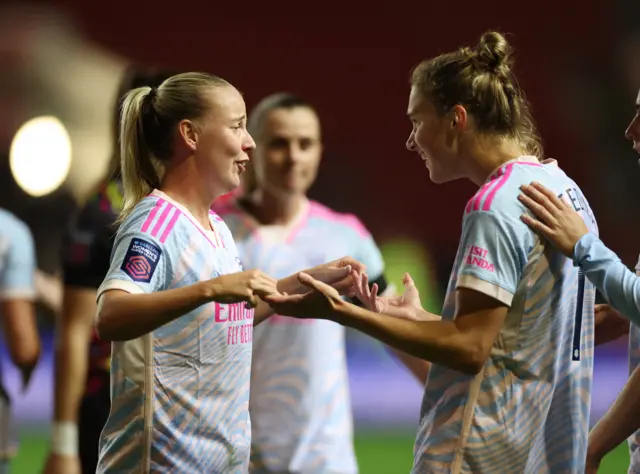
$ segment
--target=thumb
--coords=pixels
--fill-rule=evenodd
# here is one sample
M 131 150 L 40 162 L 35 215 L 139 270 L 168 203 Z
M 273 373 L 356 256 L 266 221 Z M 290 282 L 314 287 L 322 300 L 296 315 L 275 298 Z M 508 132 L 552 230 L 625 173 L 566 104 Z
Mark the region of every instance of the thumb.
M 298 280 L 305 286 L 309 288 L 313 289 L 317 291 L 321 291 L 321 283 L 319 282 L 308 274 L 304 272 L 300 272 L 298 275 Z
M 405 287 L 406 290 L 410 289 L 415 288 L 415 284 L 412 278 L 408 272 L 404 274 L 403 279 L 403 283 Z

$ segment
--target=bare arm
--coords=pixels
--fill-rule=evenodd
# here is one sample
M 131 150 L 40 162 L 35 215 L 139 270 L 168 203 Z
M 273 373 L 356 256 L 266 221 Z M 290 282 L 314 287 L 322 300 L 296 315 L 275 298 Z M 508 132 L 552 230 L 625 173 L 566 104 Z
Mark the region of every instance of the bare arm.
M 598 464 L 602 458 L 616 447 L 635 431 L 640 428 L 640 368 L 636 368 L 618 397 L 610 409 L 596 425 L 592 430 L 589 436 L 588 451 L 587 456 L 591 463 Z
M 317 291 L 304 295 L 284 296 L 275 294 L 267 296 L 267 301 L 280 314 L 291 316 L 330 319 L 346 326 L 352 327 L 410 355 L 472 375 L 479 372 L 490 355 L 494 343 L 504 322 L 508 308 L 497 300 L 476 291 L 464 288 L 456 289 L 456 318 L 451 321 L 421 321 L 401 319 L 367 310 L 343 301 L 331 287 L 300 273 L 300 281 Z M 432 318 L 440 318 L 435 315 L 428 315 Z
M 97 316 L 97 330 L 102 340 L 121 341 L 135 339 L 152 331 L 205 304 L 215 300 L 217 296 L 209 280 L 185 287 L 149 293 L 131 293 L 121 290 L 108 290 L 99 298 Z
M 57 319 L 56 332 L 55 358 L 54 401 L 54 422 L 70 422 L 77 423 L 80 402 L 84 392 L 88 369 L 89 345 L 96 307 L 95 299 L 96 289 L 67 286 L 64 291 L 62 309 Z
M 23 387 L 27 385 L 33 370 L 38 362 L 41 348 L 39 335 L 36 322 L 34 305 L 32 301 L 27 299 L 16 299 L 3 300 L 0 304 L 0 312 L 2 315 L 5 334 L 5 338 L 12 362 L 19 368 L 22 373 L 23 379 Z
M 456 303 L 457 311 L 456 318 L 451 321 L 414 321 L 398 319 L 346 304 L 337 305 L 335 313 L 336 320 L 342 324 L 352 327 L 420 359 L 443 365 L 467 374 L 476 374 L 481 370 L 489 356 L 496 338 L 504 322 L 508 308 L 494 299 L 473 290 L 461 288 L 456 291 Z

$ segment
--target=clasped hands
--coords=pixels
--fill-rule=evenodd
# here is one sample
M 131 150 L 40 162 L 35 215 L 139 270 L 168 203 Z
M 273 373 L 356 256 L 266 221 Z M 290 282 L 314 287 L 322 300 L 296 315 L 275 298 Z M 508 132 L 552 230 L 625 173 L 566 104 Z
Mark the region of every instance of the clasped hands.
M 421 319 L 423 312 L 418 291 L 410 275 L 405 273 L 403 280 L 405 290 L 402 295 L 380 296 L 377 284 L 370 285 L 365 265 L 349 256 L 293 275 L 278 285 L 278 292 L 261 295 L 261 297 L 277 314 L 305 319 L 322 319 L 337 320 L 339 308 L 348 305 L 342 297 L 347 296 L 360 300 L 365 307 L 372 311 L 400 318 L 416 320 Z

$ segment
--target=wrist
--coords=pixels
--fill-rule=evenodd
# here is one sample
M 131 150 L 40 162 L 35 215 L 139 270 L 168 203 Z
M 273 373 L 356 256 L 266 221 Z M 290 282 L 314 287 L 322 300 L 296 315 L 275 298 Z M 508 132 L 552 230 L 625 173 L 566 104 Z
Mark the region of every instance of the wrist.
M 278 292 L 282 293 L 286 293 L 290 295 L 299 293 L 299 290 L 301 285 L 298 281 L 297 277 L 297 273 L 278 280 L 276 286 Z
M 54 421 L 52 426 L 51 447 L 51 452 L 56 455 L 73 457 L 78 456 L 78 428 L 76 422 L 62 421 Z
M 340 298 L 335 300 L 332 305 L 332 310 L 327 319 L 331 320 L 341 325 L 345 326 L 349 320 L 353 315 L 354 311 L 362 310 L 363 309 Z

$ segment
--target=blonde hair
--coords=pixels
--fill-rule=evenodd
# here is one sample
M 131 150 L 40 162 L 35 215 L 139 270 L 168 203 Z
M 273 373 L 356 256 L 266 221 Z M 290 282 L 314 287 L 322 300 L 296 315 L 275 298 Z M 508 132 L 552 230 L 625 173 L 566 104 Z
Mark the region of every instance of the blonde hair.
M 513 59 L 513 50 L 501 33 L 491 31 L 483 34 L 475 48 L 464 47 L 457 50 L 420 63 L 413 71 L 411 77 L 411 85 L 419 90 L 433 102 L 439 114 L 444 114 L 457 104 L 464 106 L 475 119 L 479 132 L 508 136 L 516 140 L 526 153 L 543 158 L 543 146 L 530 111 L 530 106 L 512 71 Z
M 196 120 L 206 114 L 208 105 L 203 96 L 203 91 L 207 88 L 213 87 L 232 86 L 222 78 L 205 73 L 191 72 L 172 76 L 163 82 L 158 88 L 140 87 L 127 92 L 122 102 L 120 121 L 120 149 L 121 169 L 124 194 L 123 208 L 118 222 L 123 222 L 135 206 L 155 188 L 160 188 L 166 165 L 173 155 L 174 137 L 177 124 L 184 119 Z

